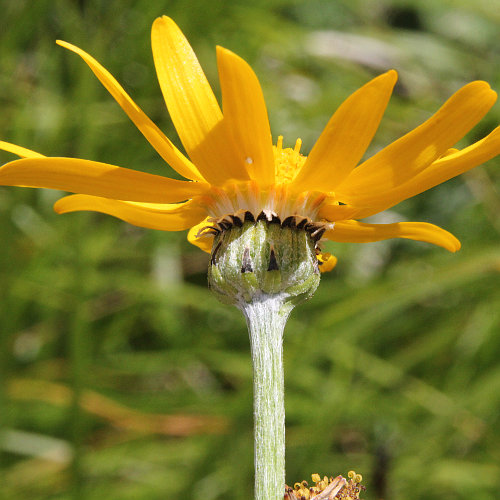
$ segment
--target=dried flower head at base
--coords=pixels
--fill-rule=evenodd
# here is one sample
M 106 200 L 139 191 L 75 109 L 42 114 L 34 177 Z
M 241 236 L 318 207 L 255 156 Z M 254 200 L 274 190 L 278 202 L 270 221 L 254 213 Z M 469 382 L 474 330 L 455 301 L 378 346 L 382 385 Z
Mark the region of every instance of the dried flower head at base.
M 359 494 L 366 489 L 360 484 L 362 480 L 362 476 L 351 470 L 348 474 L 348 481 L 340 475 L 334 478 L 325 476 L 321 479 L 320 475 L 316 473 L 312 475 L 313 486 L 309 486 L 306 480 L 299 483 L 295 483 L 294 487 L 285 486 L 285 491 L 284 500 L 360 500 Z

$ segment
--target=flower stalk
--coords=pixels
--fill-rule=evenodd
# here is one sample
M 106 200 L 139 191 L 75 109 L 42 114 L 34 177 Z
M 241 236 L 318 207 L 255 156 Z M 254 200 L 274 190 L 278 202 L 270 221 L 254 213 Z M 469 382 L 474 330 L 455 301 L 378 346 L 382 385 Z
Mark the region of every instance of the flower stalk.
M 269 296 L 263 300 L 247 304 L 242 310 L 246 318 L 249 333 L 253 366 L 254 414 L 254 452 L 255 474 L 255 499 L 282 500 L 285 481 L 285 425 L 283 351 L 283 333 L 291 307 L 284 305 L 278 297 Z

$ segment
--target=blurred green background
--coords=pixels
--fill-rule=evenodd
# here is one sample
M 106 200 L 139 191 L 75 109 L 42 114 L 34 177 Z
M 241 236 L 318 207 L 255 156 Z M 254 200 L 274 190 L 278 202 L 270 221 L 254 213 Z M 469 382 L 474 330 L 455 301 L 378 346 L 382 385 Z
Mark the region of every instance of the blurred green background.
M 51 209 L 60 192 L 14 188 L 0 188 L 0 497 L 8 499 L 250 499 L 253 487 L 252 388 L 248 338 L 241 313 L 217 302 L 206 288 L 207 255 L 186 243 L 185 233 L 160 233 L 137 228 L 103 215 L 82 213 L 57 216 Z M 464 248 L 456 255 L 426 244 L 397 240 L 365 245 L 327 245 L 339 258 L 338 268 L 324 277 L 315 297 L 292 314 L 285 336 L 287 431 L 287 483 L 309 478 L 311 473 L 334 475 L 353 469 L 364 474 L 365 499 L 497 499 L 500 485 L 500 218 L 500 161 L 492 162 L 389 210 L 376 221 L 416 220 L 436 223 L 457 234 Z M 372 77 L 392 67 L 399 71 L 400 80 L 369 155 L 419 124 L 462 84 L 482 78 L 500 91 L 499 12 L 490 0 L 312 0 L 232 1 L 94 0 L 2 0 L 0 23 L 0 138 L 52 156 L 77 156 L 165 175 L 173 175 L 79 58 L 53 43 L 58 37 L 82 47 L 107 67 L 156 123 L 179 145 L 163 103 L 152 61 L 149 38 L 152 21 L 164 13 L 174 18 L 190 40 L 217 92 L 216 43 L 242 54 L 259 75 L 267 101 L 274 138 L 281 133 L 290 147 L 301 136 L 306 154 L 340 101 Z M 459 146 L 478 140 L 500 122 L 498 104 Z M 15 156 L 0 153 L 2 164 Z

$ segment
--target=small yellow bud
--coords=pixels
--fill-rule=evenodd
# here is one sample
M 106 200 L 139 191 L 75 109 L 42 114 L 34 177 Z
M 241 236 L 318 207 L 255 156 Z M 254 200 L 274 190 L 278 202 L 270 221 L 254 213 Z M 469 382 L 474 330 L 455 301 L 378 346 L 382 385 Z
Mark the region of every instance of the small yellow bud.
M 313 474 L 312 475 L 312 481 L 316 483 L 320 482 L 321 479 L 319 474 L 315 473 Z
M 354 480 L 356 483 L 360 483 L 362 480 L 362 475 L 360 474 L 356 474 L 354 478 Z
M 355 471 L 352 470 L 348 472 L 348 476 L 351 480 L 352 479 L 355 477 L 356 474 Z

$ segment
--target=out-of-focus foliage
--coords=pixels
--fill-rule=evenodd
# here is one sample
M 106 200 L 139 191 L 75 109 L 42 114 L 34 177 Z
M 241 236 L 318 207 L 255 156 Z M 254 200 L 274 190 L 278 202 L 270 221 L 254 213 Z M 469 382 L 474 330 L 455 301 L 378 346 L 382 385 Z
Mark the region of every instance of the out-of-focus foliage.
M 205 287 L 207 256 L 185 242 L 185 235 L 149 232 L 97 214 L 54 215 L 51 206 L 61 193 L 17 188 L 0 188 L 0 419 L 1 493 L 5 499 L 252 499 L 253 466 L 251 365 L 245 323 L 237 310 L 218 304 Z M 393 241 L 367 245 L 333 245 L 327 249 L 339 256 L 338 269 L 325 277 L 316 296 L 292 315 L 285 337 L 287 428 L 287 483 L 310 477 L 310 473 L 337 474 L 353 469 L 363 473 L 367 499 L 496 499 L 500 485 L 500 237 L 500 161 L 490 163 L 380 215 L 379 221 L 419 220 L 437 223 L 456 233 L 464 247 L 457 255 L 416 242 Z M 157 123 L 178 143 L 161 98 L 150 53 L 149 32 L 153 18 L 166 13 L 175 19 L 192 42 L 212 83 L 216 86 L 215 43 L 241 54 L 257 71 L 268 103 L 273 132 L 291 145 L 299 135 L 307 152 L 339 102 L 371 77 L 393 66 L 401 78 L 370 153 L 423 122 L 460 85 L 480 77 L 500 91 L 499 13 L 488 0 L 338 0 L 175 1 L 121 0 L 3 0 L 0 19 L 0 138 L 54 156 L 75 156 L 172 175 L 80 59 L 53 43 L 58 37 L 83 47 L 108 68 Z M 477 140 L 500 122 L 498 104 L 461 145 Z M 2 152 L 2 163 L 14 157 Z

